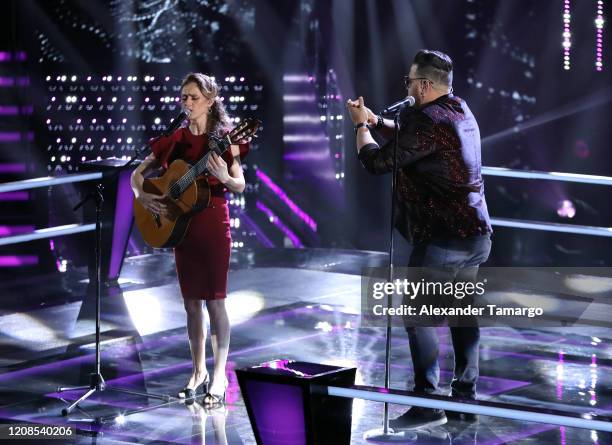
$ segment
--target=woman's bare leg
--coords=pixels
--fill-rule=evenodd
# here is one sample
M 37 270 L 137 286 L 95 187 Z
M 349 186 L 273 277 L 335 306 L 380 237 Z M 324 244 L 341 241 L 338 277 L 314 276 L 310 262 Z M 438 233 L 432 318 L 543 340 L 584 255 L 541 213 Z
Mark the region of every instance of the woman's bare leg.
M 205 352 L 206 330 L 204 327 L 204 316 L 202 300 L 189 300 L 185 299 L 184 303 L 187 315 L 187 328 L 193 366 L 191 377 L 187 385 L 187 388 L 193 389 L 207 378 L 207 373 L 205 361 Z
M 224 393 L 226 376 L 226 367 L 230 341 L 230 325 L 225 303 L 225 299 L 219 299 L 217 300 L 209 300 L 206 302 L 210 320 L 211 330 L 211 340 L 214 358 L 214 369 L 211 386 L 208 391 L 212 394 L 220 395 Z

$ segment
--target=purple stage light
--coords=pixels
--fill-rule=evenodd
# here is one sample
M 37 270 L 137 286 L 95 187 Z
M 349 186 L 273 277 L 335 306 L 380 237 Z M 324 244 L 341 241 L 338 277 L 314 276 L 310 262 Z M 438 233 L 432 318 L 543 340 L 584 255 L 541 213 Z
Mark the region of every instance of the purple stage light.
M 329 150 L 321 151 L 312 150 L 308 151 L 305 151 L 289 153 L 284 155 L 283 158 L 284 160 L 297 161 L 321 161 L 329 159 L 330 154 Z
M 566 199 L 560 202 L 558 206 L 557 211 L 558 216 L 565 218 L 572 218 L 576 215 L 576 210 L 574 205 L 570 200 Z
M 0 87 L 9 87 L 14 86 L 15 82 L 13 78 L 11 77 L 0 76 Z
M 21 234 L 31 232 L 35 230 L 34 226 L 24 225 L 20 225 L 18 226 L 0 226 L 0 236 L 9 236 Z
M 0 115 L 18 115 L 19 113 L 19 107 L 15 106 L 0 106 Z
M 0 173 L 22 173 L 26 171 L 26 164 L 24 163 L 1 163 L 0 166 Z
M 19 132 L 0 132 L 0 142 L 16 142 L 21 140 L 21 136 Z
M 289 229 L 269 208 L 259 201 L 256 201 L 256 208 L 264 213 L 269 219 L 271 223 L 281 230 L 291 241 L 295 248 L 303 248 L 304 246 L 294 232 Z
M 277 185 L 259 168 L 256 172 L 257 179 L 258 178 L 281 199 L 289 208 L 292 212 L 296 215 L 310 228 L 315 232 L 317 231 L 317 223 L 307 214 L 289 198 L 283 190 Z
M 20 191 L 18 192 L 10 192 L 0 193 L 0 201 L 25 201 L 29 200 L 29 193 Z
M 37 265 L 39 261 L 38 255 L 7 255 L 5 256 L 0 256 L 0 267 L 17 267 L 29 265 Z
M 308 83 L 311 81 L 311 77 L 305 74 L 287 74 L 283 75 L 283 82 L 290 83 Z
M 283 96 L 283 101 L 286 102 L 309 102 L 313 103 L 316 102 L 316 96 L 313 94 L 286 94 L 284 95 Z

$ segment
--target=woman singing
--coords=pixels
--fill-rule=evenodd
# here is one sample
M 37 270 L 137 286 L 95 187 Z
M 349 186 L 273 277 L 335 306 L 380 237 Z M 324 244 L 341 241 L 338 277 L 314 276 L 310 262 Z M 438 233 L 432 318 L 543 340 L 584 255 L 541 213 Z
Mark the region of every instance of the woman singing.
M 204 404 L 208 406 L 220 405 L 225 402 L 225 393 L 228 383 L 225 372 L 230 340 L 230 327 L 225 305 L 231 243 L 228 205 L 224 196 L 226 190 L 236 193 L 244 192 L 245 184 L 239 156 L 241 149 L 246 152 L 246 146 L 232 145 L 232 150 L 227 150 L 221 158 L 214 152 L 210 158 L 208 165 L 211 199 L 208 207 L 193 215 L 190 226 L 184 240 L 175 248 L 176 269 L 187 316 L 187 327 L 193 367 L 191 376 L 184 389 L 177 394 L 181 398 L 194 398 L 200 389 L 205 393 Z M 229 131 L 230 121 L 218 93 L 219 88 L 213 78 L 200 73 L 191 73 L 186 76 L 181 85 L 181 100 L 183 108 L 190 112 L 187 125 L 167 137 L 163 137 L 152 145 L 152 152 L 132 174 L 132 186 L 136 199 L 149 211 L 159 214 L 167 212 L 162 197 L 143 192 L 143 177 L 149 172 L 160 167 L 165 169 L 174 160 L 179 158 L 191 163 L 197 162 L 208 150 L 208 134 L 222 136 Z M 211 323 L 211 340 L 214 359 L 214 370 L 211 382 L 205 363 L 205 349 L 206 331 L 204 324 L 203 300 L 205 301 Z

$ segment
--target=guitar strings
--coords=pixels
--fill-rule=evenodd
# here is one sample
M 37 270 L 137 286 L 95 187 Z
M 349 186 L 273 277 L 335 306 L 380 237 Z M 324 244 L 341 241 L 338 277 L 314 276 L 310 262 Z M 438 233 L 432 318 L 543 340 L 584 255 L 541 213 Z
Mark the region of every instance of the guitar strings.
M 208 152 L 176 182 L 169 188 L 170 194 L 172 196 L 180 196 L 199 175 L 205 170 L 205 167 L 212 152 Z M 240 134 L 245 132 L 248 122 L 245 122 L 234 129 L 227 137 L 227 139 L 222 139 L 219 141 L 231 144 L 232 138 L 237 138 Z

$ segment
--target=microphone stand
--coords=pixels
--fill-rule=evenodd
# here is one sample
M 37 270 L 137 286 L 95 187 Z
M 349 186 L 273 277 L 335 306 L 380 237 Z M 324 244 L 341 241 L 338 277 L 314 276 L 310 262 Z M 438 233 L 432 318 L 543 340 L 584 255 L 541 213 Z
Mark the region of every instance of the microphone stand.
M 392 282 L 394 275 L 394 224 L 396 211 L 397 167 L 397 157 L 399 141 L 399 133 L 400 127 L 399 120 L 400 114 L 404 107 L 404 105 L 396 109 L 393 120 L 394 124 L 394 134 L 391 191 L 392 196 L 391 205 L 391 220 L 389 240 L 389 251 L 388 282 Z M 409 438 L 406 433 L 416 434 L 409 431 L 395 432 L 389 428 L 389 402 L 384 402 L 383 421 L 383 428 L 367 431 L 364 435 L 364 439 L 376 442 L 377 441 L 385 442 L 404 441 Z M 390 387 L 391 350 L 392 328 L 391 317 L 388 310 L 392 307 L 392 295 L 387 294 L 387 311 L 385 343 L 385 372 L 384 387 L 387 391 Z M 381 114 L 384 114 L 385 109 Z
M 95 297 L 96 301 L 95 322 L 95 371 L 90 374 L 90 381 L 89 385 L 74 387 L 58 387 L 56 392 L 62 392 L 78 390 L 87 390 L 82 396 L 67 407 L 62 409 L 61 416 L 67 416 L 77 407 L 86 413 L 79 405 L 96 392 L 112 391 L 162 400 L 166 402 L 152 407 L 143 408 L 122 413 L 121 417 L 166 405 L 174 398 L 170 396 L 139 392 L 123 388 L 107 386 L 101 372 L 101 351 L 100 332 L 101 322 L 100 318 L 101 308 L 101 217 L 104 198 L 104 184 L 114 180 L 120 173 L 133 164 L 150 148 L 150 144 L 157 141 L 162 137 L 172 133 L 168 130 L 161 135 L 144 144 L 136 153 L 134 157 L 112 173 L 102 178 L 96 186 L 96 190 L 87 194 L 73 209 L 74 212 L 93 198 L 96 207 L 95 248 Z M 85 421 L 101 423 L 111 420 L 115 420 L 117 416 L 96 417 Z M 76 421 L 84 421 L 82 418 Z

